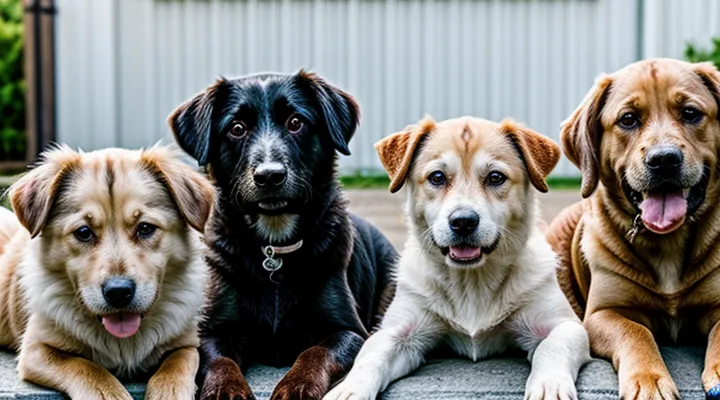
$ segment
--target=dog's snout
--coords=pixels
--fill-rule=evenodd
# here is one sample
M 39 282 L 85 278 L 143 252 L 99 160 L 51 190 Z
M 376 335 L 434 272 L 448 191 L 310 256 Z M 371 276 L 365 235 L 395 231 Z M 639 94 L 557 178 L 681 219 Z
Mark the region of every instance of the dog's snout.
M 449 219 L 449 223 L 452 230 L 455 234 L 462 236 L 468 236 L 475 232 L 479 224 L 479 218 L 478 214 L 472 211 L 464 210 L 459 210 L 452 213 Z
M 112 277 L 105 281 L 102 287 L 102 292 L 105 299 L 110 306 L 117 308 L 121 308 L 125 307 L 131 303 L 135 294 L 136 286 L 132 280 L 124 277 Z
M 683 154 L 677 147 L 666 146 L 655 148 L 649 151 L 645 159 L 645 163 L 650 170 L 652 171 L 666 174 L 678 172 L 683 162 Z
M 287 177 L 287 170 L 281 163 L 266 163 L 262 164 L 256 168 L 253 177 L 255 184 L 259 187 L 276 187 L 282 185 L 285 181 Z

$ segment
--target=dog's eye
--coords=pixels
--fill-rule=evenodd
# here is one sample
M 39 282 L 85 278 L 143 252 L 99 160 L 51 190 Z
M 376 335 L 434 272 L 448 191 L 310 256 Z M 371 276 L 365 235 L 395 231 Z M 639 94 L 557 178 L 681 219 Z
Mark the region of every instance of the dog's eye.
M 639 118 L 635 112 L 627 112 L 621 116 L 618 122 L 623 129 L 630 130 L 637 128 L 639 125 Z
M 429 175 L 428 179 L 430 183 L 436 186 L 438 186 L 442 185 L 446 182 L 446 178 L 445 174 L 441 171 L 434 171 Z
M 73 232 L 74 235 L 77 239 L 78 240 L 82 242 L 89 242 L 95 239 L 95 235 L 91 228 L 87 226 L 82 226 Z
M 140 223 L 137 228 L 136 233 L 137 237 L 145 239 L 151 237 L 156 231 L 157 230 L 157 226 L 147 223 Z
M 687 123 L 694 124 L 698 123 L 703 117 L 702 113 L 697 109 L 691 106 L 687 106 L 682 109 L 681 116 L 683 121 Z
M 492 171 L 488 176 L 487 181 L 490 186 L 499 186 L 503 184 L 507 179 L 507 177 L 503 174 L 499 172 L 495 171 Z
M 292 115 L 287 121 L 286 125 L 288 130 L 291 134 L 295 134 L 299 133 L 303 130 L 304 126 L 304 124 L 301 118 L 296 115 Z
M 232 124 L 230 131 L 229 130 L 230 135 L 235 136 L 233 137 L 241 138 L 246 135 L 248 130 L 246 124 L 240 121 L 233 121 Z

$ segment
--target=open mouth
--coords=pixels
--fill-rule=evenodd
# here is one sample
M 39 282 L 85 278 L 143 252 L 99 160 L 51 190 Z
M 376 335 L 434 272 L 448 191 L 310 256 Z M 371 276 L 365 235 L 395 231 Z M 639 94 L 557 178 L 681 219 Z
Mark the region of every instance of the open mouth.
M 288 206 L 288 202 L 284 200 L 268 200 L 266 201 L 262 201 L 257 203 L 258 207 L 263 210 L 270 211 L 275 211 L 283 209 Z
M 639 212 L 644 226 L 652 232 L 659 234 L 668 234 L 682 226 L 686 220 L 694 214 L 704 202 L 708 180 L 709 172 L 706 168 L 700 181 L 691 187 L 682 187 L 672 184 L 663 184 L 647 191 L 638 191 L 634 189 L 623 179 L 623 190 L 635 209 Z
M 499 245 L 500 236 L 499 235 L 491 245 L 485 247 L 466 244 L 461 244 L 445 247 L 441 247 L 441 253 L 457 264 L 464 265 L 472 265 L 482 260 L 483 256 L 491 254 Z
M 118 338 L 127 338 L 136 334 L 140 327 L 142 318 L 146 317 L 144 313 L 130 312 L 117 312 L 98 316 L 98 320 L 102 323 L 103 327 L 112 335 Z

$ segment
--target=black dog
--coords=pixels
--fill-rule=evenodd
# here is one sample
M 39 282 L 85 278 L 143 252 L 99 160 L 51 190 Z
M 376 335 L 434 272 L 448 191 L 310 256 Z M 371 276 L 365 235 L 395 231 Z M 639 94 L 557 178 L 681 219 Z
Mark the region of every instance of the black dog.
M 385 237 L 366 222 L 348 213 L 345 200 L 336 178 L 336 151 L 349 155 L 348 143 L 355 131 L 359 116 L 358 106 L 350 95 L 332 86 L 315 74 L 301 71 L 294 75 L 266 74 L 219 81 L 175 110 L 168 120 L 178 143 L 202 165 L 208 165 L 219 191 L 218 202 L 206 230 L 206 241 L 211 249 L 207 259 L 211 269 L 212 285 L 203 321 L 200 326 L 201 348 L 200 395 L 202 399 L 252 399 L 253 395 L 241 371 L 252 364 L 259 363 L 277 366 L 294 365 L 273 391 L 273 399 L 320 399 L 335 381 L 347 372 L 362 344 L 381 316 L 394 291 L 392 270 L 397 254 Z

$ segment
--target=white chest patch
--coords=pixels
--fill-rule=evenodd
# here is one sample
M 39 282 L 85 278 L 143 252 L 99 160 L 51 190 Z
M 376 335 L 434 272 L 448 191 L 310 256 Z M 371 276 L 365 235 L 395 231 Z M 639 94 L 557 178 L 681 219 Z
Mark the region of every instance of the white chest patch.
M 471 336 L 458 331 L 451 331 L 446 338 L 446 342 L 457 354 L 465 356 L 475 361 L 497 354 L 501 353 L 516 345 L 511 333 L 502 327 L 496 327 L 496 328 Z

